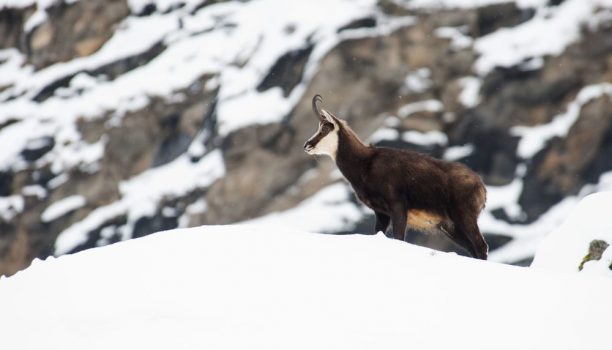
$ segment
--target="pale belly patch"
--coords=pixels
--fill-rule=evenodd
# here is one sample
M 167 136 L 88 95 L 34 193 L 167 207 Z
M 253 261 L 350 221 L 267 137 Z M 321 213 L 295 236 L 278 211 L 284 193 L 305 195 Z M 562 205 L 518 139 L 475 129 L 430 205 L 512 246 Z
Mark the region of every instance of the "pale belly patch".
M 410 228 L 423 231 L 436 231 L 441 223 L 446 220 L 442 216 L 428 211 L 420 210 L 412 209 L 414 210 L 409 210 L 407 214 L 408 222 L 407 222 Z

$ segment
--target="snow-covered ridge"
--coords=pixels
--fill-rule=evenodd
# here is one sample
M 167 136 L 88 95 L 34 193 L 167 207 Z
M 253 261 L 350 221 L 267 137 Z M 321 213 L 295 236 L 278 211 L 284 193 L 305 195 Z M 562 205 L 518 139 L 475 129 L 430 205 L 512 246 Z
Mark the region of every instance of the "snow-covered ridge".
M 607 348 L 612 280 L 594 276 L 554 273 L 480 261 L 432 251 L 378 235 L 335 236 L 301 232 L 288 227 L 264 225 L 238 225 L 234 226 L 209 226 L 164 232 L 125 242 L 44 261 L 35 261 L 31 267 L 10 278 L 0 278 L 0 326 L 3 330 L 2 344 L 13 350 L 39 348 L 65 350 L 122 348 L 133 345 L 150 349 L 165 349 L 169 347 L 231 349 L 379 349 L 562 349 Z
M 86 200 L 83 196 L 79 195 L 72 195 L 74 196 L 66 197 L 59 201 L 55 202 L 50 206 L 42 213 L 41 218 L 42 222 L 50 222 L 66 214 L 67 213 L 82 207 L 86 204 Z
M 557 228 L 545 238 L 539 247 L 531 266 L 535 268 L 563 272 L 574 273 L 578 272 L 580 264 L 589 251 L 589 244 L 594 240 L 602 240 L 608 244 L 612 244 L 612 224 L 609 219 L 609 210 L 612 203 L 612 191 L 591 194 L 583 199 L 570 214 L 561 226 Z M 600 260 L 587 262 L 584 265 L 583 273 L 601 274 L 612 278 L 612 248 L 607 248 Z

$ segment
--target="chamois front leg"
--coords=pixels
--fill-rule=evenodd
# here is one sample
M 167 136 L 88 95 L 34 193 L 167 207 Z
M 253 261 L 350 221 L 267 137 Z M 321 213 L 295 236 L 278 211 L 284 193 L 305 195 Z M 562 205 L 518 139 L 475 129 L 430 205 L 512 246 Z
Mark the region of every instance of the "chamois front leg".
M 387 215 L 379 212 L 375 212 L 376 218 L 375 233 L 382 232 L 386 234 L 390 221 L 391 218 Z
M 394 238 L 405 241 L 405 234 L 407 226 L 407 210 L 402 206 L 404 205 L 396 204 L 392 208 L 392 213 L 391 217 L 393 229 Z

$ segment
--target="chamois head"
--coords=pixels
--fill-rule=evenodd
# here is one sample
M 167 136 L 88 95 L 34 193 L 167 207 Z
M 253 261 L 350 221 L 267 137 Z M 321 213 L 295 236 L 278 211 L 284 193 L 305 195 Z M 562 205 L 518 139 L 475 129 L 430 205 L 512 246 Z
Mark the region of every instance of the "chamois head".
M 338 147 L 340 125 L 340 121 L 330 113 L 325 110 L 319 108 L 318 103 L 322 102 L 322 97 L 319 95 L 314 95 L 312 102 L 312 109 L 314 113 L 318 118 L 319 122 L 318 130 L 304 145 L 305 152 L 312 155 L 322 154 L 327 155 L 335 159 Z

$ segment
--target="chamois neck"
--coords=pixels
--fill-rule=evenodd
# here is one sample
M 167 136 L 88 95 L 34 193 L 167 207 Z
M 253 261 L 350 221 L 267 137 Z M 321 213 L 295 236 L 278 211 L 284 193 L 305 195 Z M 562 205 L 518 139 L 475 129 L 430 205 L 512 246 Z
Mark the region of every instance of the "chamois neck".
M 336 164 L 345 177 L 351 181 L 350 174 L 354 173 L 353 169 L 362 168 L 370 157 L 373 151 L 373 149 L 362 142 L 357 135 L 346 123 L 343 123 L 339 131 L 339 137 L 337 153 L 335 158 Z

